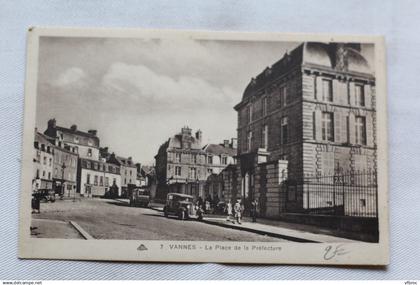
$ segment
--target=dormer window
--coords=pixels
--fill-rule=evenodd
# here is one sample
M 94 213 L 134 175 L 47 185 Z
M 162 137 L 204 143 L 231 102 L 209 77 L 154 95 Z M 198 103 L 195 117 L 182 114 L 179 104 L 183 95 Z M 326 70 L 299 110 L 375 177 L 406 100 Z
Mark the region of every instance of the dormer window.
M 76 137 L 74 137 L 74 141 L 75 143 L 79 143 L 79 139 L 76 135 Z

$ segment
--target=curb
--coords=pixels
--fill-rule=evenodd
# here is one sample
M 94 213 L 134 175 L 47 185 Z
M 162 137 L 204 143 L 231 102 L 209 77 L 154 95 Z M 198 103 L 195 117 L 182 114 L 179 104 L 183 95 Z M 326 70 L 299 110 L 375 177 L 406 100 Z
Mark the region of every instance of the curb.
M 254 233 L 283 239 L 296 242 L 307 243 L 321 243 L 318 241 L 311 240 L 290 236 L 261 230 L 255 229 L 234 225 L 227 224 L 209 220 L 207 220 L 204 218 L 201 222 L 208 224 L 213 225 L 219 226 L 232 229 L 245 231 Z M 163 210 L 157 208 L 151 207 L 150 208 L 152 209 L 161 212 L 163 212 Z
M 305 243 L 321 243 L 318 241 L 310 240 L 291 236 L 261 230 L 245 227 L 234 225 L 227 224 L 209 220 L 202 220 L 202 222 L 208 224 L 215 225 L 227 228 L 246 231 L 262 235 L 265 235 L 273 237 L 280 238 L 291 241 Z
M 75 222 L 73 221 L 69 221 L 69 223 L 81 234 L 83 238 L 87 240 L 90 240 L 95 239 L 87 232 L 79 225 Z

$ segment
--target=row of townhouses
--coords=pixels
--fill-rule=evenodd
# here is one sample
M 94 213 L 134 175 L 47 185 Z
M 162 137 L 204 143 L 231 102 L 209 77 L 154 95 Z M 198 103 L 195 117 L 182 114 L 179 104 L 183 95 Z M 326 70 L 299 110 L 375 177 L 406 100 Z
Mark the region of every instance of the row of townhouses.
M 34 154 L 34 159 L 33 192 L 41 189 L 48 190 L 53 190 L 58 194 L 70 197 L 77 195 L 90 197 L 111 194 L 115 196 L 126 196 L 129 185 L 138 186 L 144 186 L 139 179 L 143 177 L 137 173 L 141 170 L 140 164 L 135 164 L 131 157 L 126 158 L 118 156 L 113 153 L 109 153 L 107 147 L 103 148 L 100 147 L 100 141 L 96 130 L 90 130 L 86 132 L 78 130 L 76 125 L 73 125 L 69 128 L 58 126 L 55 119 L 50 119 L 46 130 L 42 133 L 35 129 Z
M 201 146 L 201 131 L 192 136 L 190 128 L 186 128 L 163 144 L 155 158 L 158 192 L 165 193 L 169 191 L 186 193 L 201 197 L 211 194 L 225 200 L 241 198 L 246 205 L 257 199 L 260 215 L 267 217 L 277 217 L 286 211 L 305 212 L 313 209 L 324 210 L 343 210 L 345 205 L 346 214 L 373 216 L 377 214 L 375 199 L 377 187 L 370 174 L 376 173 L 375 102 L 375 77 L 368 62 L 361 52 L 361 46 L 357 44 L 330 44 L 306 42 L 286 54 L 278 61 L 251 79 L 243 94 L 242 99 L 234 108 L 238 116 L 236 140 L 218 145 Z M 328 187 L 342 184 L 342 193 L 330 192 Z M 366 173 L 367 180 L 358 178 L 359 173 Z M 317 180 L 304 179 L 309 176 Z M 337 172 L 342 174 L 338 179 Z

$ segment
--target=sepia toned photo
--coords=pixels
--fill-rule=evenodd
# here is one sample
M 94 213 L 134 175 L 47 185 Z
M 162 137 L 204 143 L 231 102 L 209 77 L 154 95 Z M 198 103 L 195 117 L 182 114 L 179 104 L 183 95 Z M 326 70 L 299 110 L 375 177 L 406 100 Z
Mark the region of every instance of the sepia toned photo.
M 200 32 L 144 30 L 31 28 L 28 32 L 28 47 L 22 170 L 20 230 L 20 258 L 138 261 L 378 265 L 388 264 L 388 205 L 386 121 L 386 82 L 384 41 L 382 37 L 299 35 L 252 33 Z

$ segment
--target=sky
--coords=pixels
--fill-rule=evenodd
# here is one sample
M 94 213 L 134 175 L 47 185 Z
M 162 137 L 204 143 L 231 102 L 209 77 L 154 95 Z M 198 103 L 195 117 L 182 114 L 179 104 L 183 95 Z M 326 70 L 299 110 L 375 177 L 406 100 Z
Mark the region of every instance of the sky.
M 36 124 L 40 132 L 46 129 L 48 119 L 55 118 L 58 126 L 69 127 L 75 123 L 79 130 L 97 129 L 101 147 L 108 146 L 110 150 L 120 156 L 133 157 L 134 161 L 151 165 L 160 145 L 180 131 L 183 126 L 189 126 L 194 132 L 199 129 L 203 132 L 203 143 L 221 143 L 225 139 L 236 137 L 237 115 L 233 107 L 240 102 L 244 89 L 253 77 L 283 57 L 284 53 L 296 47 L 300 43 L 284 42 L 219 41 L 183 39 L 82 38 L 64 37 L 40 37 Z

